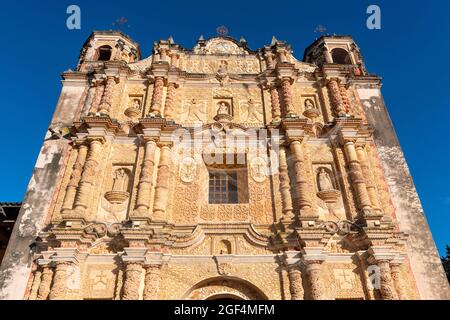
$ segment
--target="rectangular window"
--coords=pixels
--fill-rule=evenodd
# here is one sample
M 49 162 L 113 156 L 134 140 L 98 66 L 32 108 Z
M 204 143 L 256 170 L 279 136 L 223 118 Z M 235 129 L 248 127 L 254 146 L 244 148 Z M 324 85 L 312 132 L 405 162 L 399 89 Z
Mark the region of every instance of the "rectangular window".
M 234 204 L 238 203 L 237 173 L 230 171 L 210 171 L 209 176 L 209 204 Z

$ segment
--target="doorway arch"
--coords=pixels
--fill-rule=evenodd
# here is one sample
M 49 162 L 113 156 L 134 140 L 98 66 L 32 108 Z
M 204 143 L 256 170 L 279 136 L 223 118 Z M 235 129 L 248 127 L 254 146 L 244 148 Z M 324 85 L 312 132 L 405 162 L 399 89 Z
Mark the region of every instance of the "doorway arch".
M 182 299 L 191 300 L 216 300 L 221 299 L 244 300 L 268 300 L 268 297 L 257 287 L 253 284 L 245 280 L 236 277 L 224 276 L 216 277 L 203 280 L 193 286 L 184 294 Z

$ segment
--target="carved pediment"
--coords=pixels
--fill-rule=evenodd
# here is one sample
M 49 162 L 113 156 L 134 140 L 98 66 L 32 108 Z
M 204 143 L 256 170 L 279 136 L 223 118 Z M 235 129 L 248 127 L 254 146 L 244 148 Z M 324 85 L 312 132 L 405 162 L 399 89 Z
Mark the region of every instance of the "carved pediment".
M 230 38 L 222 37 L 217 37 L 208 40 L 204 42 L 200 42 L 193 48 L 193 52 L 197 54 L 231 54 L 236 55 L 249 54 L 248 50 L 244 48 L 241 44 Z

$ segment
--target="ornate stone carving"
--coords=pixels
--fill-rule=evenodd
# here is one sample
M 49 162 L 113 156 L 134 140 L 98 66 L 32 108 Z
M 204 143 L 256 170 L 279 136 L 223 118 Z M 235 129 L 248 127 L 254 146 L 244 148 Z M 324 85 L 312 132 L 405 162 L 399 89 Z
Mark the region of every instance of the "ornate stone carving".
M 40 286 L 42 273 L 42 270 L 39 266 L 35 271 L 33 277 L 32 286 L 31 284 L 30 292 L 28 298 L 28 300 L 35 300 L 37 299 L 38 291 Z
M 291 295 L 291 300 L 303 300 L 304 298 L 304 293 L 302 281 L 302 275 L 300 269 L 297 267 L 299 266 L 291 265 L 287 267 L 288 272 L 289 284 L 289 288 Z
M 341 96 L 341 92 L 339 87 L 338 80 L 334 78 L 333 78 L 328 81 L 328 87 L 331 99 L 333 109 L 336 115 L 340 117 L 342 116 L 346 116 L 345 108 L 344 103 Z
M 66 298 L 66 294 L 68 287 L 68 273 L 71 266 L 71 262 L 57 262 L 53 282 L 49 296 L 49 300 L 63 300 Z
M 247 101 L 240 102 L 240 105 L 241 109 L 246 116 L 246 117 L 242 119 L 242 121 L 251 123 L 254 122 L 262 122 L 263 120 L 262 114 L 259 109 L 261 106 L 260 104 L 255 102 L 252 98 Z
M 125 300 L 139 300 L 139 287 L 141 282 L 142 272 L 143 270 L 142 263 L 138 262 L 127 262 L 125 272 L 125 282 L 124 280 L 122 299 Z
M 152 99 L 151 106 L 151 114 L 155 116 L 161 116 L 162 102 L 163 94 L 164 82 L 164 78 L 162 77 L 156 77 L 154 82 Z
M 279 121 L 279 120 L 281 116 L 281 110 L 278 92 L 278 88 L 274 85 L 270 87 L 271 107 L 272 118 L 274 122 Z
M 290 147 L 291 147 L 291 151 L 294 157 L 294 162 L 296 182 L 296 186 L 298 201 L 298 206 L 301 214 L 304 210 L 308 214 L 312 206 L 310 196 L 308 191 L 308 187 L 307 174 L 303 157 L 302 145 L 300 141 L 296 140 L 291 142 Z
M 175 100 L 176 88 L 176 84 L 172 82 L 169 82 L 167 88 L 167 93 L 165 102 L 164 115 L 167 119 L 173 120 L 175 113 L 174 115 L 175 109 Z
M 189 183 L 193 182 L 196 177 L 197 173 L 197 164 L 194 158 L 190 157 L 185 157 L 181 162 L 179 168 L 179 175 L 180 179 L 184 182 Z
M 170 168 L 171 158 L 171 147 L 168 145 L 162 145 L 160 155 L 160 159 L 158 169 L 154 200 L 153 213 L 153 219 L 160 220 L 166 220 L 165 212 L 166 213 L 170 182 L 171 174 Z
M 295 112 L 293 102 L 291 87 L 291 79 L 286 77 L 281 79 L 281 88 L 283 95 L 285 117 L 290 117 L 295 116 Z
M 75 199 L 74 208 L 70 218 L 79 218 L 84 219 L 85 212 L 89 205 L 91 194 L 91 189 L 94 183 L 96 176 L 96 172 L 99 164 L 99 160 L 100 154 L 102 147 L 103 139 L 91 138 L 89 144 L 89 149 L 86 161 L 83 170 Z
M 145 300 L 156 300 L 158 297 L 158 293 L 160 278 L 160 270 L 161 266 L 159 265 L 150 265 L 145 267 L 145 282 L 143 298 Z
M 119 168 L 114 172 L 113 177 L 113 183 L 112 190 L 105 193 L 105 198 L 111 203 L 115 203 L 119 204 L 125 202 L 129 197 L 129 191 L 128 193 L 129 187 L 130 173 L 127 169 L 123 168 Z
M 249 163 L 250 169 L 250 174 L 253 179 L 257 182 L 264 182 L 267 178 L 268 173 L 267 171 L 268 169 L 267 164 L 265 159 L 261 157 L 255 157 L 250 160 L 250 165 Z
M 402 277 L 401 270 L 401 264 L 399 263 L 391 263 L 390 268 L 391 266 L 391 275 L 394 287 L 396 291 L 399 300 L 408 300 L 408 297 L 404 282 Z
M 98 112 L 106 114 L 109 114 L 111 108 L 112 102 L 112 98 L 114 87 L 116 83 L 116 79 L 118 79 L 114 76 L 107 76 L 106 78 L 106 82 L 104 91 L 101 100 Z
M 150 208 L 151 192 L 153 181 L 153 175 L 155 163 L 154 158 L 155 151 L 157 147 L 156 142 L 152 140 L 147 140 L 145 146 L 145 153 L 139 180 L 138 190 L 135 210 L 134 215 L 137 216 L 147 216 L 149 208 Z
M 323 283 L 321 276 L 321 265 L 322 261 L 309 261 L 307 265 L 307 270 L 310 287 L 310 294 L 312 299 L 315 300 L 324 300 L 326 299 L 325 295 L 325 291 Z
M 40 283 L 36 300 L 47 300 L 48 297 L 50 292 L 51 285 L 53 278 L 53 269 L 48 265 L 43 265 L 42 268 L 41 282 Z
M 70 210 L 72 210 L 73 206 L 78 185 L 80 181 L 84 163 L 86 159 L 88 148 L 86 144 L 80 144 L 78 148 L 78 152 L 76 160 L 74 164 L 70 180 L 66 190 L 66 193 L 63 201 L 62 210 L 63 219 L 66 213 L 70 214 Z
M 396 300 L 396 297 L 393 285 L 389 263 L 389 260 L 379 260 L 378 259 L 377 264 L 380 269 L 380 294 L 382 299 L 385 300 Z
M 288 166 L 286 156 L 286 151 L 284 146 L 280 146 L 279 155 L 279 169 L 280 189 L 283 211 L 283 218 L 290 220 L 294 218 L 291 193 L 290 180 L 288 170 Z
M 127 117 L 131 117 L 132 118 L 137 117 L 141 114 L 142 110 L 142 98 L 138 97 L 131 97 L 130 105 L 124 112 Z

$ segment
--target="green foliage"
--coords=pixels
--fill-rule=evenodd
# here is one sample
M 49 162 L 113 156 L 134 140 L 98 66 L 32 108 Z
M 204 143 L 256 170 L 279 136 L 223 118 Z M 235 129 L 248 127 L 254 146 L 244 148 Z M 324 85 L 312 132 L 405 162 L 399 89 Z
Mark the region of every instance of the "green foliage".
M 445 271 L 449 282 L 450 284 L 450 247 L 448 244 L 446 247 L 446 255 L 445 257 L 441 257 L 441 260 Z

